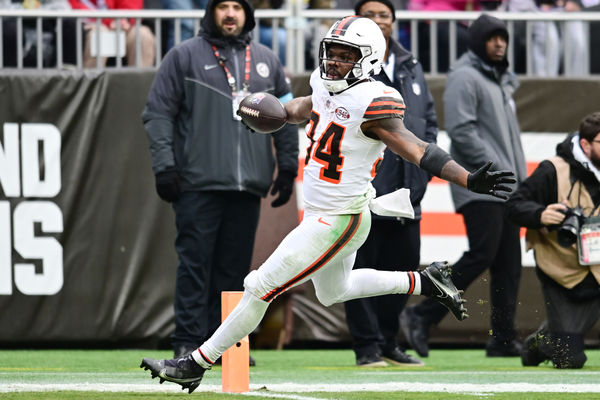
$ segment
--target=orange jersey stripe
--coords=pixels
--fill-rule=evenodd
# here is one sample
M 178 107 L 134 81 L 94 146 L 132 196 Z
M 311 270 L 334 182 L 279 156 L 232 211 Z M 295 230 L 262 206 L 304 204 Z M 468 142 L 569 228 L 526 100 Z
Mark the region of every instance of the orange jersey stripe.
M 395 114 L 404 115 L 404 110 L 390 109 L 383 109 L 385 110 L 371 111 L 366 111 L 364 115 L 369 115 L 388 114 Z
M 405 108 L 405 106 L 403 103 L 392 101 L 376 101 L 369 104 L 368 108 L 380 106 L 384 105 L 388 105 L 395 106 L 399 108 Z

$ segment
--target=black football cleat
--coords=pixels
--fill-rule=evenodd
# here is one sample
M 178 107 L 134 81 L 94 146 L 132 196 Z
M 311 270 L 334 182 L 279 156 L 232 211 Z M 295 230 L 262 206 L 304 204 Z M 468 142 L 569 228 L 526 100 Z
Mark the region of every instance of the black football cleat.
M 153 379 L 159 376 L 161 385 L 165 381 L 173 382 L 182 386 L 182 390 L 188 389 L 188 393 L 192 393 L 199 385 L 206 370 L 196 363 L 196 362 L 190 353 L 179 358 L 167 360 L 157 360 L 149 358 L 144 358 L 141 363 L 140 368 L 146 370 L 150 370 Z
M 433 294 L 432 297 L 449 309 L 458 320 L 461 321 L 468 318 L 467 310 L 463 304 L 467 301 L 461 297 L 463 291 L 457 289 L 451 279 L 451 266 L 446 262 L 435 262 L 422 271 L 422 274 L 428 277 L 437 290 L 438 292 Z

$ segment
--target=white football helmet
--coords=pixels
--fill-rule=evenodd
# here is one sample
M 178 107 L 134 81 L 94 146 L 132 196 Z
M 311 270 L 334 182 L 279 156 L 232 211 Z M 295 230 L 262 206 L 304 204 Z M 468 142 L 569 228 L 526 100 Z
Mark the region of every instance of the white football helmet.
M 352 86 L 360 81 L 380 72 L 384 55 L 386 50 L 386 42 L 381 30 L 375 22 L 370 19 L 357 16 L 348 16 L 335 22 L 321 41 L 319 51 L 320 71 L 321 77 L 326 88 L 329 92 L 338 93 Z M 328 53 L 328 47 L 332 44 L 338 44 L 347 46 L 360 50 L 361 57 L 344 78 L 335 80 L 327 78 L 326 69 L 326 65 Z

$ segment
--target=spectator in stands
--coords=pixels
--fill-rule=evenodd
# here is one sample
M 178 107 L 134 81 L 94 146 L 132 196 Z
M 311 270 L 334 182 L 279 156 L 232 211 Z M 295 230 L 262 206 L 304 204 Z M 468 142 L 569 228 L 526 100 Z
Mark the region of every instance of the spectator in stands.
M 164 9 L 173 10 L 181 10 L 206 9 L 206 7 L 208 0 L 161 0 L 161 3 Z M 194 19 L 181 19 L 180 24 L 181 32 L 180 41 L 186 40 L 194 36 L 198 32 L 194 32 Z M 174 28 L 175 20 L 170 20 L 169 24 L 167 44 L 167 50 L 173 47 L 176 43 Z
M 557 76 L 561 70 L 561 61 L 564 61 L 562 69 L 566 75 L 575 76 L 581 76 L 587 74 L 589 66 L 589 45 L 583 21 L 569 21 L 558 23 L 550 21 L 531 21 L 533 47 L 530 52 L 532 67 L 531 73 L 536 76 L 551 77 Z M 576 12 L 582 10 L 582 3 L 578 0 L 505 0 L 501 9 L 514 12 Z M 519 58 L 525 60 L 526 22 L 516 22 L 515 27 Z M 521 67 L 517 70 L 523 73 L 525 68 Z
M 3 67 L 17 67 L 17 18 L 3 18 L 2 23 L 2 29 Z M 47 68 L 57 66 L 57 35 L 56 31 L 57 25 L 55 19 L 45 18 L 42 22 L 42 66 Z M 37 32 L 35 19 L 23 19 L 23 41 L 20 45 L 22 49 L 22 61 L 24 67 L 37 67 Z M 48 0 L 14 1 L 0 2 L 0 7 L 12 9 L 66 10 L 72 8 L 67 0 Z M 62 19 L 62 64 L 75 64 L 76 60 L 75 25 L 75 19 Z
M 589 49 L 596 49 L 600 48 L 600 21 L 593 21 L 589 23 Z M 596 51 L 590 51 L 590 74 L 600 74 L 600 52 Z M 584 5 L 583 11 L 588 12 L 600 12 L 600 0 L 582 0 Z
M 586 229 L 577 229 L 565 235 L 569 226 L 581 227 L 586 219 L 572 216 L 567 210 L 580 210 L 583 216 L 599 215 L 600 199 L 600 112 L 595 112 L 581 120 L 579 131 L 568 136 L 556 149 L 556 156 L 541 162 L 531 176 L 521 183 L 514 195 L 507 202 L 508 215 L 515 223 L 528 228 L 526 237 L 528 249 L 533 249 L 537 267 L 536 271 L 540 282 L 546 308 L 546 320 L 537 331 L 526 338 L 521 358 L 523 366 L 536 366 L 543 361 L 551 360 L 556 368 L 582 368 L 587 358 L 584 352 L 584 336 L 600 318 L 600 255 L 597 248 L 592 251 L 586 241 L 577 242 L 577 238 Z M 591 254 L 593 258 L 584 264 L 580 254 Z M 600 227 L 597 220 L 591 231 L 598 234 Z
M 415 219 L 382 217 L 372 213 L 372 224 L 368 237 L 357 253 L 354 268 L 374 268 L 391 271 L 404 271 L 415 270 L 420 264 L 420 229 L 421 209 L 420 202 L 423 197 L 431 175 L 386 149 L 383 160 L 372 183 L 378 197 L 402 188 L 409 188 L 412 206 L 415 212 Z M 423 141 L 435 143 L 437 135 L 437 120 L 432 97 L 430 93 L 420 63 L 392 37 L 392 28 L 395 18 L 395 7 L 387 0 L 360 0 L 355 6 L 355 14 L 372 19 L 381 28 L 387 44 L 382 71 L 374 77 L 399 91 L 406 105 L 404 120 L 405 126 Z M 408 299 L 407 295 L 385 295 L 353 300 L 344 303 L 348 326 L 353 339 L 357 365 L 366 367 L 387 366 L 386 362 L 394 365 L 423 366 L 421 361 L 405 353 L 398 345 L 397 338 L 399 331 L 399 316 Z
M 120 24 L 120 31 L 125 33 L 125 44 L 127 65 L 132 66 L 137 66 L 136 60 L 138 55 L 136 51 L 137 45 L 136 43 L 139 39 L 141 48 L 140 63 L 140 67 L 149 67 L 154 65 L 155 57 L 155 41 L 153 33 L 147 26 L 143 25 L 136 27 L 134 19 L 121 19 L 117 20 L 109 19 L 103 19 L 99 29 L 103 32 L 117 32 L 117 24 Z M 143 8 L 143 0 L 69 0 L 73 9 L 95 10 L 118 9 L 129 9 L 138 10 Z M 83 60 L 83 66 L 86 68 L 93 68 L 97 66 L 97 57 L 92 54 L 92 39 L 95 35 L 91 34 L 96 31 L 96 21 L 90 20 L 85 23 L 84 28 L 86 33 Z M 100 57 L 100 66 L 106 65 L 106 57 Z M 117 40 L 112 37 L 108 40 Z
M 410 0 L 408 7 L 410 10 L 421 11 L 476 11 L 481 9 L 481 5 L 480 0 Z M 449 58 L 450 50 L 450 23 L 446 21 L 439 21 L 437 24 L 437 72 L 443 73 L 447 72 L 450 64 Z M 430 20 L 418 23 L 418 55 L 423 67 L 427 71 L 432 71 L 430 48 L 431 24 Z M 457 21 L 456 26 L 456 56 L 459 57 L 467 50 L 468 38 L 467 26 L 466 22 Z
M 271 19 L 260 19 L 259 24 L 259 42 L 270 48 L 273 48 L 273 24 Z M 279 25 L 275 34 L 277 36 L 278 44 L 278 56 L 283 65 L 286 65 L 286 29 L 283 25 L 283 20 L 281 20 Z M 280 9 L 284 3 L 284 0 L 253 0 L 253 5 L 255 9 Z
M 147 104 L 142 116 L 149 138 L 158 196 L 173 205 L 177 232 L 175 246 L 179 259 L 175 291 L 175 331 L 172 337 L 175 358 L 194 350 L 215 332 L 221 321 L 221 292 L 227 290 L 242 290 L 244 277 L 250 269 L 261 199 L 270 190 L 279 196 L 270 204 L 274 207 L 282 206 L 290 199 L 298 167 L 298 129 L 289 124 L 273 135 L 250 134 L 236 116 L 239 101 L 252 92 L 268 91 L 285 102 L 292 97 L 281 63 L 271 50 L 251 39 L 251 33 L 255 26 L 254 11 L 248 0 L 209 0 L 199 35 L 172 48 L 163 59 L 151 88 Z M 273 182 L 274 164 L 273 145 L 276 149 L 277 177 Z
M 516 76 L 508 70 L 506 55 L 508 44 L 508 30 L 502 21 L 484 13 L 469 27 L 469 50 L 452 67 L 448 75 L 444 96 L 444 117 L 446 130 L 451 140 L 450 153 L 456 160 L 474 170 L 489 160 L 493 160 L 495 168 L 513 170 L 519 182 L 526 178 L 526 167 L 514 102 L 512 96 L 518 85 Z M 521 251 L 518 227 L 507 219 L 505 213 L 505 203 L 501 200 L 470 193 L 455 185 L 451 185 L 452 198 L 457 212 L 463 215 L 470 249 L 453 265 L 452 278 L 458 289 L 465 289 L 487 268 L 490 274 L 491 334 L 486 347 L 486 356 L 520 356 L 521 345 L 516 339 L 514 324 L 518 290 L 521 272 Z M 428 336 L 430 326 L 439 323 L 446 314 L 445 310 L 426 300 L 418 305 L 407 307 L 401 315 L 401 328 L 412 347 L 424 358 L 428 355 Z

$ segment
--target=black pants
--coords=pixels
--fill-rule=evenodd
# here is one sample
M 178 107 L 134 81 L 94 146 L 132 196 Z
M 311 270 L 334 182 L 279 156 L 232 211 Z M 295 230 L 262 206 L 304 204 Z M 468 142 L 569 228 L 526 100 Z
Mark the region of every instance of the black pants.
M 484 270 L 489 269 L 490 279 L 491 327 L 493 336 L 502 341 L 509 341 L 515 338 L 514 323 L 518 291 L 521 273 L 521 253 L 519 237 L 519 227 L 506 219 L 505 214 L 505 207 L 503 203 L 491 202 L 470 202 L 458 211 L 463 215 L 470 247 L 452 267 L 452 279 L 458 289 L 466 289 Z M 432 325 L 440 322 L 449 310 L 431 298 L 417 305 L 416 312 Z M 471 301 L 469 310 L 471 314 L 478 312 L 479 305 Z
M 349 329 L 354 341 L 354 347 L 357 357 L 389 350 L 397 346 L 397 336 L 399 329 L 399 315 L 408 300 L 408 295 L 384 295 L 375 297 L 357 299 L 345 302 L 346 317 Z M 418 269 L 420 257 L 420 224 L 417 220 L 404 223 L 394 220 L 373 218 L 370 232 L 368 238 L 358 251 L 354 268 L 371 268 L 389 271 L 406 271 Z
M 584 338 L 585 334 L 595 325 L 600 318 L 600 301 L 599 284 L 590 272 L 583 281 L 571 289 L 567 289 L 553 280 L 538 268 L 536 272 L 540 281 L 544 299 L 547 320 L 541 325 L 537 332 L 539 338 L 538 343 L 540 352 L 556 366 L 560 368 L 581 368 L 586 360 Z
M 204 192 L 184 192 L 179 200 L 173 204 L 176 218 L 177 235 L 175 245 L 179 260 L 176 279 L 175 300 L 175 331 L 172 336 L 172 346 L 188 345 L 198 346 L 212 335 L 221 322 L 221 291 L 243 289 L 243 280 L 249 271 L 260 210 L 260 197 L 244 192 L 218 191 Z

